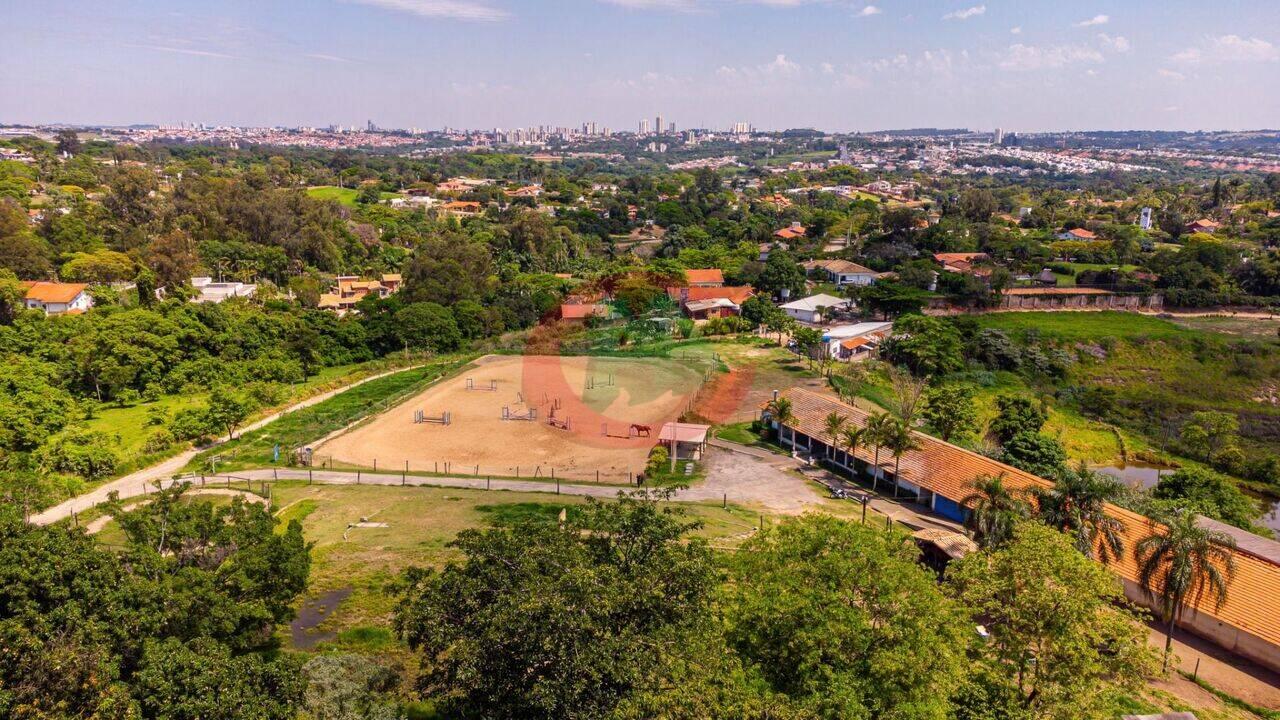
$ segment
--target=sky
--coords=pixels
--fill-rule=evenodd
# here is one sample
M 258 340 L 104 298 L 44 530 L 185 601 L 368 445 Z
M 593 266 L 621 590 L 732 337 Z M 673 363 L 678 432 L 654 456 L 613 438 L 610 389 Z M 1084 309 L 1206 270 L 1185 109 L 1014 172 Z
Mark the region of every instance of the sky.
M 383 127 L 472 128 L 597 125 L 634 131 L 640 118 L 660 116 L 680 127 L 723 128 L 741 120 L 763 129 L 811 127 L 832 131 L 933 127 L 1035 131 L 1106 129 L 1248 129 L 1280 127 L 1280 0 L 363 0 L 38 0 L 0 0 L 5 9 L 0 45 L 0 123 L 108 124 L 201 122 L 211 124 L 309 126 L 378 124 Z

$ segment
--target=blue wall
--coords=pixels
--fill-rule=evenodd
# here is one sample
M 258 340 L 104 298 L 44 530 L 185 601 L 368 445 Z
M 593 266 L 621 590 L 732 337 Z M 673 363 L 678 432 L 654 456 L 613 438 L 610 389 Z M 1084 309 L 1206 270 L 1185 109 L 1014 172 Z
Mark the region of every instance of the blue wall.
M 934 494 L 934 511 L 947 518 L 957 522 L 963 522 L 968 512 L 960 504 L 941 495 Z

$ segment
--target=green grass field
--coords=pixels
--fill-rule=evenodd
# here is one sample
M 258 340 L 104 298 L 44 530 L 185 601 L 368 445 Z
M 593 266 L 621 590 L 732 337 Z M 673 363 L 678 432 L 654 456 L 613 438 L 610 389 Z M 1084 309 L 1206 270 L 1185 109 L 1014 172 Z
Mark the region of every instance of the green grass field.
M 1074 274 L 1066 274 L 1054 273 L 1058 280 L 1058 285 L 1062 287 L 1071 287 L 1077 285 L 1075 274 L 1088 270 L 1096 271 L 1103 270 L 1109 270 L 1116 267 L 1123 271 L 1132 271 L 1137 269 L 1137 265 L 1121 265 L 1086 263 L 1058 263 L 1069 266 L 1074 272 Z
M 1197 334 L 1193 331 L 1161 318 L 1133 313 L 1107 311 L 1103 312 L 998 312 L 975 316 L 980 326 L 1001 329 L 1012 334 L 1023 334 L 1036 331 L 1043 337 L 1069 342 L 1097 342 L 1105 338 L 1132 340 L 1190 339 Z
M 388 592 L 399 573 L 409 566 L 438 567 L 461 556 L 447 545 L 464 529 L 514 522 L 524 518 L 554 521 L 562 509 L 571 509 L 586 502 L 585 498 L 542 494 L 422 487 L 327 486 L 281 483 L 275 487 L 274 498 L 280 520 L 301 519 L 307 540 L 314 543 L 309 597 L 349 588 L 352 592 L 315 629 L 334 636 L 328 644 L 355 651 L 406 652 L 388 631 L 395 598 Z M 723 509 L 718 505 L 680 504 L 705 525 L 696 534 L 709 540 L 715 547 L 734 547 L 747 537 L 761 519 L 755 512 L 734 507 Z M 348 528 L 363 518 L 375 523 L 386 523 L 386 528 Z
M 307 194 L 312 198 L 324 200 L 335 200 L 344 205 L 353 208 L 357 206 L 356 200 L 359 190 L 334 186 L 317 186 L 307 188 Z M 396 193 L 382 192 L 381 196 L 383 200 L 403 196 Z

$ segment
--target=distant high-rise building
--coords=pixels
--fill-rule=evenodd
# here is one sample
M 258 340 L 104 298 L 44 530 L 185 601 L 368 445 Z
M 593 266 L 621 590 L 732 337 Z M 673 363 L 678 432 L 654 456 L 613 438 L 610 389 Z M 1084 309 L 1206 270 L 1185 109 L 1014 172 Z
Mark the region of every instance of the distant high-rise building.
M 993 143 L 996 145 L 1003 145 L 1004 135 L 1003 130 L 1000 128 L 995 128 L 993 135 Z
M 1140 216 L 1139 225 L 1142 230 L 1150 230 L 1153 225 L 1153 212 L 1151 207 L 1143 207 Z
M 734 124 L 732 133 L 741 135 L 750 134 L 751 130 L 750 123 L 744 122 L 739 122 Z
M 674 135 L 677 131 L 675 122 L 668 123 L 667 130 L 668 134 Z
M 662 115 L 659 113 L 656 117 L 654 127 L 655 132 L 659 134 L 663 133 L 665 129 L 664 120 Z
M 638 133 L 640 135 L 646 135 L 650 134 L 650 121 L 647 119 L 643 119 L 639 122 Z

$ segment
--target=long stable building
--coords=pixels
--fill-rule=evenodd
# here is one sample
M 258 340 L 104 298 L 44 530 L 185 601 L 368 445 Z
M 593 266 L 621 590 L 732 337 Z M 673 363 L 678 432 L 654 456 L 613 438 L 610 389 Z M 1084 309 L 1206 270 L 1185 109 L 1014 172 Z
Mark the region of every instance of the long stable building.
M 1236 573 L 1226 602 L 1218 608 L 1207 598 L 1187 608 L 1179 625 L 1230 650 L 1280 672 L 1280 544 L 1219 523 L 1213 527 L 1230 532 L 1237 538 Z M 1003 474 L 1008 487 L 1026 490 L 1052 487 L 1053 482 L 921 433 L 914 433 L 921 449 L 906 452 L 901 459 L 899 477 L 893 477 L 894 458 L 882 448 L 880 462 L 886 490 L 896 484 L 903 497 L 914 498 L 940 515 L 960 522 L 967 513 L 963 500 L 973 494 L 975 478 Z M 831 461 L 852 474 L 856 465 L 843 447 L 830 447 L 824 421 L 833 412 L 845 417 L 850 425 L 864 427 L 870 413 L 832 398 L 803 388 L 791 388 L 779 394 L 791 402 L 792 418 L 781 435 L 782 441 L 823 460 L 831 450 Z M 1134 550 L 1139 541 L 1161 527 L 1144 516 L 1110 504 L 1106 511 L 1122 522 L 1125 547 L 1124 556 L 1109 566 L 1122 578 L 1127 595 L 1137 603 L 1148 604 L 1150 599 L 1138 583 L 1138 566 Z M 869 475 L 875 458 L 873 447 L 858 447 L 855 457 L 866 465 L 863 472 Z

